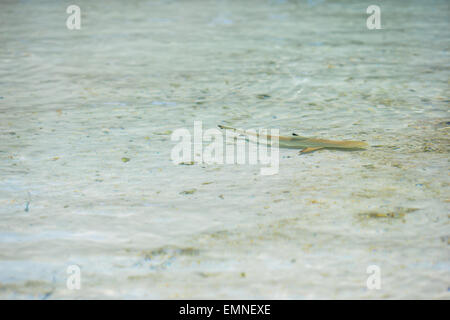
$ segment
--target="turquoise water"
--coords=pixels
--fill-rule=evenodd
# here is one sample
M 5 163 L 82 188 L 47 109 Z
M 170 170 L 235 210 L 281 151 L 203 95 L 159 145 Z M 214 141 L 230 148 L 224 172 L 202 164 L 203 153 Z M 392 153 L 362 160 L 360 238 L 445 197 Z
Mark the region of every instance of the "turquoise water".
M 449 1 L 380 1 L 382 30 L 368 30 L 366 24 L 368 4 L 352 1 L 203 1 L 75 1 L 81 10 L 81 30 L 67 30 L 67 3 L 21 1 L 0 3 L 0 298 L 70 299 L 75 298 L 257 298 L 278 299 L 449 298 L 449 125 Z M 223 124 L 243 128 L 275 128 L 282 134 L 367 141 L 370 147 L 363 151 L 347 152 L 324 150 L 299 156 L 296 149 L 281 149 L 278 175 L 261 176 L 259 165 L 174 165 L 170 157 L 173 145 L 169 135 L 180 127 L 193 131 L 194 121 L 202 121 L 204 129 Z M 377 265 L 381 272 L 381 290 L 369 290 L 366 285 L 369 265 Z M 66 284 L 70 264 L 81 268 L 81 290 L 69 290 Z

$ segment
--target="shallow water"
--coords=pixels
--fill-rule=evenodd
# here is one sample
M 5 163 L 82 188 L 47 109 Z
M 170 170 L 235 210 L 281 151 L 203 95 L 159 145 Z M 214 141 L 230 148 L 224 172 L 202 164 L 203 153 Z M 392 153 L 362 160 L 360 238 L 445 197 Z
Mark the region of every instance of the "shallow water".
M 331 298 L 449 298 L 449 118 L 449 1 L 376 1 L 381 8 L 381 30 L 367 30 L 367 5 L 354 1 L 204 1 L 75 1 L 81 9 L 81 30 L 66 29 L 66 2 L 1 1 L 0 14 L 0 298 L 245 298 L 290 299 Z M 221 123 L 242 128 L 276 128 L 284 135 L 297 134 L 334 139 L 367 140 L 369 149 L 355 152 L 324 150 L 299 156 L 297 150 L 281 149 L 279 174 L 262 177 L 259 165 L 174 165 L 169 156 L 174 145 L 169 134 L 179 128 L 193 129 L 194 121 L 202 121 L 205 130 Z M 78 265 L 81 269 L 81 290 L 67 289 L 67 266 Z M 381 290 L 369 290 L 366 285 L 370 264 L 381 268 Z

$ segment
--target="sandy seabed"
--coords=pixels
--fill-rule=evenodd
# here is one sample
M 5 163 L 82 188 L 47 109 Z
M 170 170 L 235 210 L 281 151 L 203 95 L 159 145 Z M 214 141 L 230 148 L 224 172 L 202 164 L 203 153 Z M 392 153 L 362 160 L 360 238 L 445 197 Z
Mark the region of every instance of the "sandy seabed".
M 449 298 L 449 120 L 449 1 L 380 1 L 382 30 L 367 30 L 366 6 L 355 1 L 197 1 L 109 1 L 107 7 L 102 2 L 76 1 L 81 9 L 82 29 L 66 29 L 66 4 L 53 1 L 36 3 L 26 1 L 1 3 L 0 19 L 0 298 L 65 299 L 81 298 L 282 299 Z M 277 128 L 281 133 L 333 139 L 365 140 L 371 146 L 364 151 L 346 152 L 323 150 L 299 156 L 297 150 L 281 149 L 279 174 L 262 177 L 259 165 L 175 165 L 171 160 L 171 133 L 180 127 L 193 131 L 193 121 L 202 121 L 205 129 L 224 124 L 242 128 Z M 67 289 L 67 268 L 74 264 L 81 268 L 81 290 Z M 367 289 L 368 266 L 380 267 L 381 290 Z

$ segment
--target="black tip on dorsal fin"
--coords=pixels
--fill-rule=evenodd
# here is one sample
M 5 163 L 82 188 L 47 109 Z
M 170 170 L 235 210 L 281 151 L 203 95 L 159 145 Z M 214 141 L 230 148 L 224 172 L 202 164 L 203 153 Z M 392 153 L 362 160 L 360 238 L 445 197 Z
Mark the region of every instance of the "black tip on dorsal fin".
M 295 133 L 292 133 L 293 136 L 299 136 Z

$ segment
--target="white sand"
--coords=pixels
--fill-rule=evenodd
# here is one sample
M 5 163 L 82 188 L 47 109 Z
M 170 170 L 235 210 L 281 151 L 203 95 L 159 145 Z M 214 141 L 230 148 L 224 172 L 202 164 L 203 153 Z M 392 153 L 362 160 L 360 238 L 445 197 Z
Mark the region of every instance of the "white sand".
M 366 30 L 365 5 L 307 1 L 296 4 L 281 1 L 209 2 L 134 2 L 128 6 L 117 0 L 106 5 L 77 0 L 82 12 L 82 30 L 67 31 L 65 6 L 51 1 L 44 5 L 25 2 L 2 4 L 0 15 L 0 298 L 282 298 L 449 298 L 449 135 L 449 22 L 447 2 L 382 2 L 382 30 Z M 223 123 L 243 128 L 279 128 L 281 133 L 339 139 L 366 140 L 372 147 L 359 152 L 320 151 L 299 157 L 296 150 L 280 150 L 280 172 L 274 176 L 261 176 L 257 165 L 174 165 L 170 158 L 170 132 L 182 126 L 192 131 L 194 120 L 202 120 L 205 129 Z M 67 266 L 76 264 L 81 268 L 82 288 L 73 291 L 66 288 Z M 368 265 L 381 267 L 381 290 L 367 290 Z

